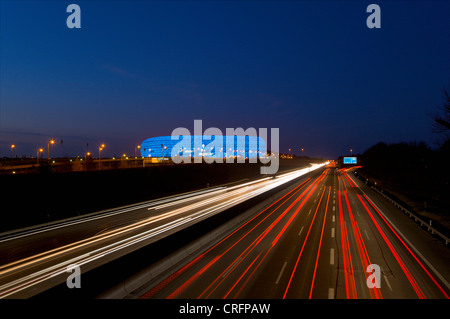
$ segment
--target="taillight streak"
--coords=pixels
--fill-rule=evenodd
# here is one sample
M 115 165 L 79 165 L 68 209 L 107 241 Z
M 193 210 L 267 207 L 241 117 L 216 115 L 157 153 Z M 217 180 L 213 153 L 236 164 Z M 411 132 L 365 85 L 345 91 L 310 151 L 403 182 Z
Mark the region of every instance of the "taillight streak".
M 358 251 L 363 269 L 367 269 L 367 267 L 371 264 L 364 242 L 360 233 L 359 228 L 355 220 L 348 198 L 347 191 L 343 194 L 345 195 L 346 202 L 351 223 L 356 244 L 357 244 Z M 378 299 L 382 298 L 381 293 L 378 289 L 369 289 L 370 293 L 372 297 Z
M 418 258 L 411 250 L 401 238 L 398 234 L 386 220 L 384 217 L 378 210 L 365 194 L 364 197 L 367 201 L 378 214 L 381 218 L 386 224 L 392 232 L 394 234 L 407 250 L 425 272 L 445 297 L 445 298 L 450 299 L 450 297 L 426 268 Z M 362 203 L 362 200 L 358 194 L 358 197 Z M 367 207 L 363 204 L 367 211 Z
M 417 295 L 420 299 L 424 299 L 426 298 L 424 294 L 413 277 L 395 249 L 373 216 L 370 211 L 364 203 L 359 195 L 360 194 L 356 194 L 361 202 L 368 213 L 371 219 L 375 225 L 378 231 L 387 245 L 394 257 L 397 261 L 399 265 L 402 269 L 404 273 Z
M 284 212 L 262 233 L 234 260 L 216 279 L 216 280 L 207 287 L 200 296 L 201 299 L 207 291 L 221 278 L 222 278 L 213 290 L 212 289 L 206 297 L 207 299 L 214 291 L 226 278 L 230 274 L 228 271 L 232 265 L 237 265 L 241 263 L 251 252 L 267 235 L 280 221 L 291 209 L 305 194 L 309 193 L 310 196 L 312 192 L 310 188 L 315 189 L 317 185 L 323 178 L 325 172 L 311 184 Z M 308 200 L 309 196 L 307 196 L 301 204 Z M 258 226 L 262 221 L 252 229 L 252 230 Z M 274 245 L 272 244 L 269 249 L 270 250 Z M 232 248 L 230 248 L 226 251 L 228 251 Z M 270 215 L 274 213 L 272 212 Z M 281 206 L 280 205 L 277 209 Z
M 274 246 L 274 242 L 273 242 L 271 247 L 268 249 L 266 253 L 261 259 L 252 272 L 247 278 L 245 282 L 241 285 L 241 287 L 238 291 L 234 296 L 233 298 L 237 298 L 237 297 L 242 290 L 253 275 L 262 263 L 263 261 L 267 256 L 270 251 L 273 247 Z M 313 193 L 316 188 L 318 183 L 324 179 L 328 171 L 327 169 L 321 176 L 318 181 L 317 181 L 313 191 L 310 192 L 310 196 Z M 305 198 L 302 204 L 310 197 L 308 196 L 309 197 Z M 298 207 L 297 212 L 299 209 Z
M 317 181 L 316 183 L 311 185 L 310 187 L 313 186 L 307 197 L 306 197 L 295 211 L 294 214 L 292 214 L 290 218 L 276 237 L 272 243 L 272 246 L 274 246 L 297 215 L 300 210 L 309 198 L 311 195 L 316 189 L 318 185 L 325 177 L 328 170 L 328 168 L 321 176 Z M 299 197 L 292 203 L 278 219 L 281 219 L 300 199 L 300 197 Z
M 319 208 L 325 192 L 325 187 L 324 190 L 323 190 L 318 204 L 309 228 L 301 249 L 296 261 L 294 268 L 292 272 L 283 296 L 283 299 L 285 299 L 288 291 L 292 282 L 292 280 L 296 271 L 298 265 L 308 238 L 313 225 Z
M 319 244 L 314 270 L 313 275 L 310 292 L 309 299 L 311 299 L 315 280 L 315 277 L 317 269 L 320 253 L 321 247 L 324 231 L 326 220 L 327 215 L 328 207 L 331 191 L 331 186 L 329 189 L 327 201 L 325 209 L 325 213 L 323 221 L 322 227 Z
M 265 220 L 270 216 L 280 207 L 287 201 L 302 189 L 305 185 L 311 181 L 311 178 L 308 179 L 270 205 L 248 221 L 241 226 L 201 255 L 185 266 L 174 274 L 169 280 L 165 280 L 163 284 L 159 287 L 158 291 L 161 289 L 187 269 L 191 267 L 201 259 L 208 253 L 223 243 L 232 236 L 247 225 L 269 209 L 289 195 L 291 195 L 285 200 L 269 214 L 265 217 L 261 221 L 238 240 L 231 245 L 225 252 L 218 256 L 220 258 L 230 250 L 249 234 Z M 199 277 L 199 273 L 197 273 L 190 278 L 173 292 L 173 293 L 168 296 L 168 298 L 174 298 L 187 288 L 191 284 Z M 205 269 L 210 267 L 209 263 L 201 269 Z M 203 273 L 202 270 L 199 272 Z M 213 259 L 216 261 L 217 259 Z
M 348 233 L 343 213 L 343 209 L 341 195 L 341 184 L 339 176 L 338 179 L 339 187 L 338 191 L 339 211 L 340 221 L 341 241 L 343 253 L 344 275 L 345 282 L 346 294 L 347 299 L 353 299 L 357 298 L 357 295 L 353 268 L 351 255 L 348 238 Z M 345 188 L 344 181 L 343 183 Z

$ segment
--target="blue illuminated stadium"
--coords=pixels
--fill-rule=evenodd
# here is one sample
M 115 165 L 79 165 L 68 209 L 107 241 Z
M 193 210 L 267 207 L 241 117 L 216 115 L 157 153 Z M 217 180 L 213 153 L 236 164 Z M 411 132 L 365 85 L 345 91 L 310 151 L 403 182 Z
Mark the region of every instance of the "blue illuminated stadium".
M 174 150 L 174 154 L 185 157 L 204 157 L 221 158 L 230 157 L 253 158 L 264 156 L 267 150 L 266 142 L 262 138 L 255 136 L 205 136 L 193 135 L 186 138 L 190 138 L 190 144 L 188 140 L 187 142 L 191 147 L 180 148 L 179 150 Z M 171 157 L 173 148 L 182 140 L 183 136 L 180 136 L 179 139 L 172 140 L 170 136 L 162 136 L 160 137 L 153 137 L 143 141 L 140 148 L 142 157 Z M 213 142 L 222 145 L 220 148 L 212 147 Z M 215 140 L 217 138 L 222 140 Z

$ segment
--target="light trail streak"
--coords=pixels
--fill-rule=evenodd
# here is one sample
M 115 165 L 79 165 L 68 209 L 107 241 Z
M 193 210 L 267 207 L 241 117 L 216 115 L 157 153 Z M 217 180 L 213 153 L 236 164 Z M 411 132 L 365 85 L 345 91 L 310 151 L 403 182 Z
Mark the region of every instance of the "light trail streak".
M 309 298 L 310 300 L 312 297 L 313 290 L 315 279 L 317 269 L 320 253 L 323 237 L 325 226 L 328 208 L 329 201 L 331 192 L 331 186 L 329 189 L 325 211 L 322 227 L 319 244 L 316 260 L 314 269 Z
M 352 262 L 351 254 L 349 245 L 348 234 L 346 223 L 343 213 L 342 197 L 341 192 L 341 184 L 339 176 L 338 179 L 338 184 L 339 182 L 338 191 L 339 210 L 341 237 L 341 242 L 343 254 L 344 274 L 346 293 L 346 299 L 357 299 L 357 294 L 355 281 Z
M 144 242 L 153 237 L 197 220 L 201 220 L 270 190 L 282 185 L 326 164 L 326 163 L 308 168 L 280 175 L 276 180 L 267 178 L 227 188 L 227 193 L 165 213 L 101 234 L 17 261 L 1 266 L 0 279 L 4 279 L 8 275 L 36 267 L 44 263 L 51 263 L 66 256 L 83 252 L 79 256 L 51 265 L 15 280 L 0 286 L 0 298 L 4 298 L 18 292 L 31 287 L 49 278 L 65 272 L 67 266 L 77 259 L 77 265 L 83 265 L 124 249 Z M 143 230 L 157 222 L 163 222 L 169 218 L 177 218 L 149 230 Z M 96 249 L 88 248 L 105 243 L 109 240 L 115 240 L 111 243 Z M 182 217 L 176 217 L 187 212 L 194 210 L 190 215 Z M 179 204 L 189 199 L 175 200 L 174 205 Z M 206 205 L 213 205 L 202 210 L 194 211 Z M 212 194 L 212 193 L 197 195 L 201 197 Z M 121 236 L 128 236 L 124 239 L 118 240 Z M 121 213 L 115 210 L 114 214 Z M 141 208 L 148 207 L 144 204 Z M 132 232 L 138 232 L 134 236 Z M 222 193 L 222 189 L 217 191 Z
M 308 179 L 267 207 L 242 225 L 237 229 L 230 234 L 205 252 L 200 255 L 196 258 L 167 278 L 162 282 L 141 297 L 142 298 L 151 298 L 155 293 L 159 291 L 168 284 L 188 269 L 198 262 L 207 254 L 223 243 L 230 238 L 235 234 L 257 218 L 273 206 L 286 197 L 290 195 L 287 199 L 280 204 L 275 210 L 282 205 L 293 196 L 307 184 L 310 180 L 310 177 Z M 227 251 L 233 247 L 240 241 L 244 238 L 263 221 L 271 215 L 267 215 L 259 224 L 255 226 L 231 246 Z M 185 283 L 185 286 L 189 285 Z
M 295 273 L 297 268 L 304 249 L 316 217 L 322 200 L 325 192 L 325 187 L 322 193 L 314 215 L 309 228 L 305 239 L 303 243 L 302 247 L 295 264 L 294 268 L 292 272 L 283 296 L 282 298 L 285 299 L 293 279 Z

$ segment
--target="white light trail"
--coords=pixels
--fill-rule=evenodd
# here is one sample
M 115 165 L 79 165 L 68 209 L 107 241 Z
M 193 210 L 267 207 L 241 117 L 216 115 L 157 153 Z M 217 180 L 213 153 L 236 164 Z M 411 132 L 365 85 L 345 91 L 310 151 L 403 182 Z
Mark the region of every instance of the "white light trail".
M 156 210 L 180 205 L 190 201 L 199 201 L 183 207 L 174 209 L 132 224 L 125 226 L 45 252 L 4 265 L 0 266 L 0 279 L 15 272 L 26 270 L 62 258 L 66 255 L 81 254 L 66 260 L 52 265 L 0 286 L 0 298 L 4 298 L 29 288 L 57 275 L 66 272 L 67 266 L 72 264 L 76 261 L 78 266 L 83 265 L 102 258 L 126 248 L 138 245 L 147 241 L 156 236 L 177 228 L 183 227 L 216 214 L 254 197 L 264 193 L 328 164 L 327 162 L 320 164 L 314 164 L 310 167 L 279 175 L 275 180 L 269 177 L 226 188 L 216 189 L 207 193 L 195 193 L 188 197 L 172 197 L 172 202 L 150 207 Z M 115 211 L 111 214 L 118 214 L 126 211 L 145 208 L 149 209 L 148 204 L 135 206 L 124 210 Z M 150 225 L 167 220 L 164 224 L 147 229 Z M 105 241 L 104 246 L 90 250 L 88 248 L 100 244 Z M 212 198 L 201 199 L 215 194 Z M 118 236 L 123 236 L 129 233 L 127 237 L 123 238 Z M 181 213 L 188 215 L 178 217 Z M 109 239 L 112 243 L 106 243 Z M 205 207 L 199 211 L 197 209 Z

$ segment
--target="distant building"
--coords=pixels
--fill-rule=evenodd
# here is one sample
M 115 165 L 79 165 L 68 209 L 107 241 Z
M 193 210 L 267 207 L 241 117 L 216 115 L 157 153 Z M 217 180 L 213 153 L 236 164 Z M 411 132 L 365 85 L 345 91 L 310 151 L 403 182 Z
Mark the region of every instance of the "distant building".
M 152 157 L 171 157 L 172 155 L 187 157 L 197 157 L 228 158 L 228 157 L 255 158 L 264 156 L 267 152 L 267 148 L 265 140 L 256 136 L 206 136 L 192 135 L 187 137 L 190 141 L 184 141 L 181 135 L 179 140 L 172 140 L 170 136 L 162 136 L 149 138 L 143 141 L 140 148 L 141 156 L 145 158 Z

